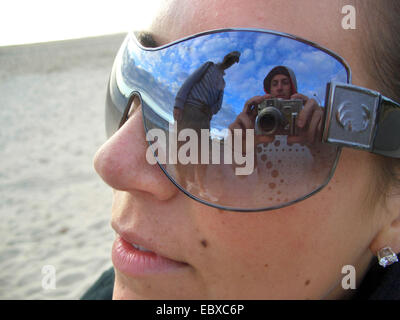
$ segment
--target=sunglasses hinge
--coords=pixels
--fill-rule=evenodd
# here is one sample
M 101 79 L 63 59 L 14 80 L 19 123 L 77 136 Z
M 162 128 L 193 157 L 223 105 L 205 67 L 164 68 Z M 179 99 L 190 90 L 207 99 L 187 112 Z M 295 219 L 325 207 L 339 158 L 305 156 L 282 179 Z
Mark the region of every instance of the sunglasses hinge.
M 326 105 L 325 126 L 322 141 L 342 146 L 360 149 L 368 151 L 372 151 L 376 130 L 376 120 L 381 100 L 381 95 L 377 92 L 364 88 L 345 83 L 335 82 L 329 82 L 327 86 L 325 107 Z

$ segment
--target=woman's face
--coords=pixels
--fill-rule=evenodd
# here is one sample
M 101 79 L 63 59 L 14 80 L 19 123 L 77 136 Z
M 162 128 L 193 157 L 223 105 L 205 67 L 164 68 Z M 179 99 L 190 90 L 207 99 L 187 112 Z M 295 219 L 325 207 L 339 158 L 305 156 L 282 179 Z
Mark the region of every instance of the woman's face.
M 355 266 L 357 279 L 362 277 L 372 257 L 369 246 L 380 225 L 376 214 L 366 200 L 374 185 L 376 168 L 375 157 L 369 153 L 343 149 L 334 177 L 322 191 L 303 201 L 278 210 L 255 213 L 237 213 L 219 210 L 206 206 L 187 197 L 172 184 L 157 165 L 149 165 L 145 156 L 147 146 L 140 112 L 135 112 L 120 130 L 113 135 L 99 150 L 95 158 L 95 168 L 105 182 L 115 189 L 112 211 L 112 226 L 120 235 L 169 259 L 157 262 L 151 254 L 140 254 L 123 263 L 115 262 L 116 274 L 114 298 L 121 299 L 302 299 L 337 298 L 351 292 L 340 289 L 345 265 Z M 164 44 L 198 32 L 220 28 L 237 27 L 270 29 L 297 35 L 331 49 L 346 59 L 353 71 L 353 84 L 374 88 L 356 54 L 360 30 L 343 30 L 341 24 L 341 1 L 303 1 L 291 0 L 286 2 L 261 0 L 245 1 L 237 0 L 223 1 L 206 0 L 201 1 L 169 1 L 154 21 L 150 30 L 158 44 Z M 114 250 L 120 250 L 120 242 Z

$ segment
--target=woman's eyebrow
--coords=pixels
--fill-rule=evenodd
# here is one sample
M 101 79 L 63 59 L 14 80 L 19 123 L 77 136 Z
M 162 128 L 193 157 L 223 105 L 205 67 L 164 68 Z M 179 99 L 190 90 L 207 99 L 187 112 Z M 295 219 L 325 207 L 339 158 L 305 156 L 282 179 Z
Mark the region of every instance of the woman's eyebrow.
M 136 31 L 135 34 L 139 42 L 145 47 L 149 47 L 154 48 L 159 46 L 155 40 L 154 39 L 151 33 L 144 31 Z

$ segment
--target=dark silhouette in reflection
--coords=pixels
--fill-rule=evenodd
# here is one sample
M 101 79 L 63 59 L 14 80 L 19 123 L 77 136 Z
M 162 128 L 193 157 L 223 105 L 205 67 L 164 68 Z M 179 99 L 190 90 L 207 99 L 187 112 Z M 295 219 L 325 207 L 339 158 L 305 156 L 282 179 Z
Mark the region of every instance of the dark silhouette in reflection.
M 191 74 L 185 81 L 178 91 L 175 100 L 173 116 L 177 124 L 177 128 L 178 138 L 180 132 L 185 129 L 193 129 L 197 135 L 199 143 L 198 154 L 198 164 L 192 165 L 189 164 L 185 165 L 180 164 L 178 158 L 178 168 L 179 180 L 188 188 L 195 185 L 199 188 L 198 193 L 201 197 L 211 197 L 211 195 L 207 195 L 203 182 L 205 172 L 207 165 L 201 164 L 200 143 L 201 133 L 201 129 L 210 130 L 210 122 L 213 116 L 221 109 L 225 87 L 224 72 L 234 64 L 239 62 L 240 54 L 238 51 L 232 51 L 223 58 L 222 62 L 216 64 L 210 61 L 206 62 Z M 178 141 L 178 151 L 183 143 Z
M 180 88 L 175 98 L 174 115 L 174 120 L 178 122 L 178 127 L 183 128 L 198 128 L 200 123 L 202 129 L 209 129 L 209 123 L 213 115 L 219 111 L 222 105 L 225 83 L 224 77 L 226 69 L 230 68 L 233 64 L 239 62 L 240 52 L 234 51 L 225 56 L 221 63 L 215 64 L 210 61 L 205 63 L 188 77 Z

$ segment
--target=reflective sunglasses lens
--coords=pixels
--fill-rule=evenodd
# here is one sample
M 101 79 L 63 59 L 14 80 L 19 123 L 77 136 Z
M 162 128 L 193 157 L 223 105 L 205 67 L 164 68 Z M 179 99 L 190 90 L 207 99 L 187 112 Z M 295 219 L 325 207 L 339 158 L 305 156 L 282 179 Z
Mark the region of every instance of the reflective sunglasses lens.
M 217 207 L 246 211 L 277 208 L 301 200 L 317 191 L 326 184 L 333 173 L 340 149 L 332 145 L 321 143 L 324 115 L 324 103 L 326 84 L 333 80 L 348 82 L 348 71 L 343 62 L 332 54 L 296 39 L 270 33 L 249 31 L 231 31 L 200 35 L 160 49 L 146 50 L 139 47 L 133 37 L 127 39 L 117 68 L 115 81 L 120 91 L 139 93 L 142 100 L 142 108 L 147 137 L 151 144 L 150 153 L 154 153 L 161 167 L 173 182 L 191 197 Z M 234 129 L 252 129 L 247 136 L 244 130 L 230 136 Z

